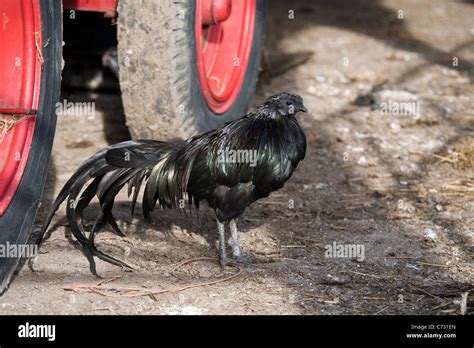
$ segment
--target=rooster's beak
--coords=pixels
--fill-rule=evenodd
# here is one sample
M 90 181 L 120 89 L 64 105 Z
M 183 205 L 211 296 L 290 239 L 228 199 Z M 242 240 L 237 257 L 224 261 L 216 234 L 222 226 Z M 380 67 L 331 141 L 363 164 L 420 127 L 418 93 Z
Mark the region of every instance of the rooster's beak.
M 301 111 L 307 113 L 308 111 L 308 109 L 304 106 L 303 106 L 298 109 Z

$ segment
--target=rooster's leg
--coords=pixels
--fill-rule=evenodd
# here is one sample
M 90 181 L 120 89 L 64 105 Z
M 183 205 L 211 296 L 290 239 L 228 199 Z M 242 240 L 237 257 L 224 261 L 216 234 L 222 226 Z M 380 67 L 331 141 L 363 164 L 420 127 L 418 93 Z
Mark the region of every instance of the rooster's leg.
M 228 259 L 226 254 L 225 225 L 218 220 L 217 220 L 219 236 L 220 261 L 221 265 L 223 268 L 228 263 Z
M 238 262 L 246 262 L 247 258 L 241 254 L 239 241 L 238 234 L 237 224 L 235 219 L 231 219 L 229 224 L 231 232 L 231 241 L 234 260 Z
M 247 264 L 251 261 L 250 257 L 246 255 L 241 253 L 239 240 L 238 235 L 238 231 L 237 226 L 236 219 L 232 219 L 229 223 L 230 228 L 231 232 L 231 241 L 234 259 L 235 262 Z

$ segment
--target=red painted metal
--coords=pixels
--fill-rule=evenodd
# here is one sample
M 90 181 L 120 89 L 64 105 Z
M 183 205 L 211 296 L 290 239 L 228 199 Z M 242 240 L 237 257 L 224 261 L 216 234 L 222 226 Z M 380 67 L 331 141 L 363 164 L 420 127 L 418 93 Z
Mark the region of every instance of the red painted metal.
M 63 0 L 63 7 L 66 9 L 71 9 L 85 11 L 105 12 L 116 11 L 117 7 L 118 0 Z
M 36 115 L 37 111 L 38 110 L 32 109 L 8 109 L 0 108 L 0 115 L 10 116 L 15 115 Z
M 222 22 L 228 19 L 231 13 L 232 5 L 232 0 L 202 0 L 201 10 L 202 8 L 202 25 L 214 25 Z
M 232 0 L 230 16 L 226 20 L 215 25 L 208 26 L 203 24 L 209 20 L 202 17 L 208 5 L 208 0 L 198 0 L 196 10 L 196 22 L 195 31 L 197 47 L 197 59 L 201 90 L 210 109 L 217 114 L 223 114 L 233 105 L 242 87 L 251 51 L 256 13 L 256 0 Z
M 40 88 L 42 56 L 42 46 L 40 0 L 1 0 L 0 5 L 0 29 L 1 33 L 0 48 L 0 108 L 7 114 L 13 113 L 30 115 L 7 132 L 0 144 L 0 217 L 5 212 L 15 193 L 22 178 L 27 161 L 33 137 L 36 115 L 31 115 L 31 110 L 38 110 Z M 3 115 L 3 119 L 9 115 Z

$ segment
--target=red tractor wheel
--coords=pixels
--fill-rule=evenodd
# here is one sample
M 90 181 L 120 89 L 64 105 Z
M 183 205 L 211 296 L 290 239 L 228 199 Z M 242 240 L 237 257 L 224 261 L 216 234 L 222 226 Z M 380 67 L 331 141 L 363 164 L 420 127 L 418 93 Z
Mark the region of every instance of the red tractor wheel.
M 55 105 L 59 99 L 60 85 L 62 37 L 61 14 L 61 3 L 57 1 L 23 0 L 1 0 L 0 5 L 3 27 L 0 43 L 0 231 L 0 294 L 5 291 L 20 260 L 21 248 L 27 241 L 42 193 L 47 173 L 56 122 Z
M 118 47 L 120 70 L 120 82 L 127 123 L 134 138 L 153 138 L 166 139 L 191 135 L 197 132 L 215 128 L 246 113 L 251 101 L 258 77 L 265 23 L 267 0 L 190 0 L 186 1 L 158 0 L 143 2 L 132 0 L 119 0 Z

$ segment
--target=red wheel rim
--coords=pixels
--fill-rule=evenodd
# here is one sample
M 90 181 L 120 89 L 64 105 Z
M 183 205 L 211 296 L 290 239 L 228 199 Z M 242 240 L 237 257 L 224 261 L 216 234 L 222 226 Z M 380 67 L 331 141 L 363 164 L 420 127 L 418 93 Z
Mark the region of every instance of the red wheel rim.
M 223 114 L 233 105 L 242 87 L 249 60 L 252 44 L 256 12 L 256 0 L 198 0 L 196 6 L 196 28 L 195 26 L 197 61 L 201 91 L 209 107 L 215 114 Z M 222 4 L 227 2 L 231 7 L 230 14 L 227 19 L 211 25 L 206 25 L 206 7 L 211 3 L 216 7 L 216 3 Z
M 6 211 L 21 181 L 27 161 L 33 137 L 36 118 L 35 111 L 32 116 L 30 111 L 38 109 L 41 76 L 42 46 L 40 0 L 1 0 L 0 5 L 0 11 L 3 17 L 3 23 L 2 40 L 0 40 L 0 112 L 4 121 L 13 114 L 23 114 L 25 118 L 8 131 L 0 143 L 0 217 Z

